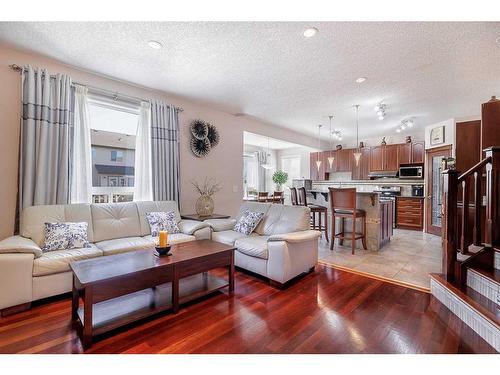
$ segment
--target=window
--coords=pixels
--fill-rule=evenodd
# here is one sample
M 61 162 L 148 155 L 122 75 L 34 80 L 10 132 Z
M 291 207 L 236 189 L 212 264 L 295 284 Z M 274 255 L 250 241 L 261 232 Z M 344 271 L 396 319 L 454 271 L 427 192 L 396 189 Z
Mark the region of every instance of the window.
M 258 163 L 257 158 L 255 154 L 245 154 L 243 157 L 243 180 L 244 196 L 256 196 L 259 188 L 258 183 Z
M 92 178 L 93 194 L 92 201 L 96 203 L 119 202 L 132 201 L 133 197 L 135 166 L 135 143 L 137 127 L 139 116 L 139 106 L 114 101 L 105 97 L 91 96 L 89 100 L 89 107 L 91 131 L 92 163 Z
M 111 153 L 111 161 L 118 162 L 123 162 L 123 151 L 116 150 L 112 150 Z
M 290 187 L 292 186 L 292 179 L 299 179 L 301 175 L 300 171 L 301 157 L 299 156 L 283 156 L 281 160 L 281 166 L 282 170 L 288 174 L 288 179 L 285 186 Z

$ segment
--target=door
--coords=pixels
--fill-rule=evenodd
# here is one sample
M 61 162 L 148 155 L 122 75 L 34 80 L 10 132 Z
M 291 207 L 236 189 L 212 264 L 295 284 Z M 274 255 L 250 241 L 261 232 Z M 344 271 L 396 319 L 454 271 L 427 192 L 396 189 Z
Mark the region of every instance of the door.
M 441 227 L 442 217 L 441 206 L 442 194 L 441 171 L 441 161 L 443 157 L 451 157 L 451 146 L 446 146 L 429 150 L 426 152 L 427 158 L 426 157 L 427 163 L 426 167 L 427 179 L 426 192 L 427 190 L 426 203 L 426 232 L 437 235 L 441 235 Z
M 371 147 L 370 170 L 371 171 L 383 171 L 384 169 L 384 160 L 383 156 L 384 152 L 384 146 L 374 146 L 376 147 Z
M 393 145 L 389 145 L 385 146 L 385 171 L 398 171 L 399 167 L 399 145 L 395 144 L 391 144 Z

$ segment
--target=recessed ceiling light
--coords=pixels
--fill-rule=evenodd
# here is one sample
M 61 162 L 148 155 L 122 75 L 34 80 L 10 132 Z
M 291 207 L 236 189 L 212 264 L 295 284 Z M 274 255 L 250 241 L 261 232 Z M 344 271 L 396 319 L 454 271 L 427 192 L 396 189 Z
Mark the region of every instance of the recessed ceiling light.
M 160 42 L 153 40 L 147 42 L 150 47 L 154 49 L 157 49 L 158 50 L 162 48 L 162 44 Z
M 356 79 L 356 83 L 362 83 L 366 81 L 368 79 L 365 77 L 360 77 Z
M 305 29 L 303 33 L 304 37 L 309 38 L 315 36 L 318 32 L 320 30 L 316 29 L 318 28 L 313 27 Z

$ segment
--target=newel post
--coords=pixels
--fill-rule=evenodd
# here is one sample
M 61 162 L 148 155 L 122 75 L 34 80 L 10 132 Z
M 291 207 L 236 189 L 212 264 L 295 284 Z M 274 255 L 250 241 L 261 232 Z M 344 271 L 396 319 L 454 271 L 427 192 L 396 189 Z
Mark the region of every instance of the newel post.
M 487 204 L 486 209 L 485 232 L 485 246 L 500 248 L 500 146 L 492 146 L 485 149 L 486 157 L 491 157 L 491 161 L 486 166 L 486 200 Z
M 442 264 L 442 271 L 447 280 L 454 281 L 455 275 L 455 265 L 457 258 L 457 206 L 458 178 L 459 172 L 455 170 L 446 170 L 442 172 L 443 178 L 442 201 L 442 208 L 443 212 L 442 219 L 442 235 L 443 241 Z

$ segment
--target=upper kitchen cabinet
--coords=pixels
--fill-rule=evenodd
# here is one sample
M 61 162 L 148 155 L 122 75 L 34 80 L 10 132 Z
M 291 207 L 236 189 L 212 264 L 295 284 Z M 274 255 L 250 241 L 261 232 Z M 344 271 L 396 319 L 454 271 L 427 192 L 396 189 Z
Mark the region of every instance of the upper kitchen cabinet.
M 425 143 L 423 142 L 415 142 L 413 143 L 412 144 L 412 163 L 424 163 L 425 151 Z
M 399 145 L 399 164 L 407 164 L 424 163 L 424 155 L 425 151 L 424 142 L 413 142 L 411 143 L 407 143 Z
M 371 147 L 370 167 L 370 171 L 383 171 L 384 169 L 384 159 L 385 147 L 383 146 L 374 146 L 376 147 Z
M 386 145 L 385 148 L 385 170 L 388 171 L 398 171 L 399 169 L 399 145 L 395 144 L 391 145 Z
M 310 153 L 310 179 L 312 180 L 316 180 L 320 181 L 325 180 L 325 166 L 324 153 L 322 152 L 314 152 Z M 316 162 L 317 160 L 321 161 L 320 168 L 318 169 Z
M 357 167 L 353 155 L 352 166 L 352 180 L 369 180 L 370 163 L 371 155 L 371 151 L 369 147 L 365 147 L 360 149 L 361 153 L 361 158 Z
M 399 168 L 399 145 L 396 144 L 392 145 L 383 145 L 372 147 L 371 148 L 370 172 L 387 171 L 397 171 Z
M 353 150 L 351 149 L 342 149 L 336 151 L 337 170 L 335 171 L 342 172 L 350 172 L 351 170 L 351 165 L 353 157 Z

